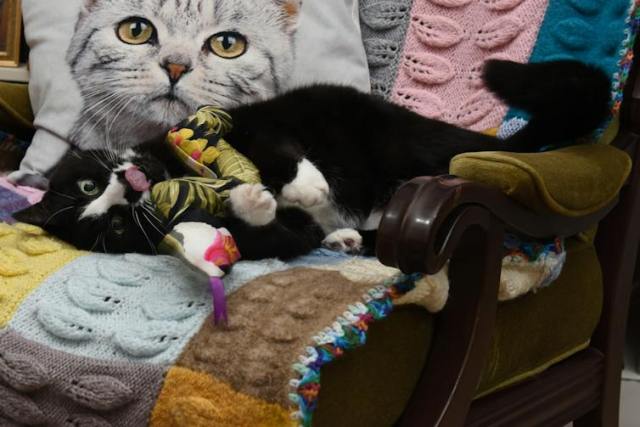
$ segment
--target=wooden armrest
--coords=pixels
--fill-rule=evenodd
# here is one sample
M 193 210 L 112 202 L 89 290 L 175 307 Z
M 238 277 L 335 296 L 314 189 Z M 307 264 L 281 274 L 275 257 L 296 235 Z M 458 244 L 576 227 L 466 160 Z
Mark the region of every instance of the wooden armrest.
M 444 309 L 436 318 L 436 332 L 432 342 L 428 360 L 399 425 L 406 426 L 462 426 L 489 353 L 496 315 L 504 233 L 506 227 L 537 238 L 573 235 L 585 230 L 605 217 L 615 203 L 596 213 L 581 217 L 565 217 L 553 214 L 537 214 L 512 201 L 498 190 L 451 176 L 416 178 L 400 188 L 386 208 L 377 235 L 377 254 L 380 261 L 408 273 L 420 272 L 434 275 L 449 261 L 450 298 Z
M 434 274 L 441 269 L 459 244 L 461 236 L 471 227 L 478 227 L 487 230 L 493 218 L 498 221 L 506 228 L 534 238 L 549 238 L 571 236 L 584 231 L 604 218 L 615 206 L 617 199 L 595 213 L 580 217 L 568 217 L 556 214 L 535 213 L 512 200 L 497 189 L 451 176 L 418 177 L 401 187 L 386 208 L 377 235 L 377 256 L 384 264 L 396 267 L 407 273 L 419 272 Z

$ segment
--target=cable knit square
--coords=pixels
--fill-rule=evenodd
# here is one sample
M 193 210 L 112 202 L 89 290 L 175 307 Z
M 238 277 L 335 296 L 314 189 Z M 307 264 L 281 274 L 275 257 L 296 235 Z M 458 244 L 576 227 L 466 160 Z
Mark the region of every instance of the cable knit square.
M 506 113 L 506 107 L 484 88 L 480 79 L 482 64 L 488 59 L 496 58 L 527 62 L 533 48 L 547 8 L 548 0 L 415 0 L 411 9 L 410 22 L 405 41 L 399 51 L 397 77 L 391 90 L 391 100 L 427 117 L 440 119 L 464 127 L 480 131 L 499 126 Z
M 0 425 L 89 426 L 102 427 L 117 426 L 122 427 L 146 425 L 163 379 L 163 370 L 153 365 L 102 361 L 78 357 L 46 347 L 25 339 L 10 329 L 0 332 Z
M 44 231 L 37 227 L 25 224 L 10 225 L 5 223 L 0 223 L 0 308 L 0 328 L 6 326 L 23 300 L 42 283 L 44 279 L 71 261 L 85 254 L 53 238 L 44 235 Z
M 596 65 L 614 78 L 614 101 L 621 96 L 625 78 L 622 74 L 628 73 L 628 67 L 625 71 L 625 64 L 629 50 L 628 37 L 634 38 L 630 34 L 633 24 L 632 10 L 637 0 L 562 0 L 550 2 L 544 21 L 541 26 L 535 47 L 530 58 L 531 62 L 572 59 Z M 507 116 L 508 120 L 518 117 L 529 118 L 526 113 L 514 109 Z
M 399 60 L 410 19 L 410 13 L 413 0 L 360 0 L 360 14 L 363 40 L 368 59 L 373 93 L 386 98 L 390 97 L 393 84 L 396 78 Z
M 165 257 L 142 257 L 134 255 L 116 256 L 92 254 L 78 259 L 51 276 L 23 303 L 11 322 L 11 326 L 27 338 L 54 348 L 81 356 L 124 361 L 142 361 L 160 364 L 169 364 L 175 359 L 192 334 L 196 332 L 202 322 L 211 311 L 211 298 L 207 291 L 206 279 L 193 272 L 176 259 Z

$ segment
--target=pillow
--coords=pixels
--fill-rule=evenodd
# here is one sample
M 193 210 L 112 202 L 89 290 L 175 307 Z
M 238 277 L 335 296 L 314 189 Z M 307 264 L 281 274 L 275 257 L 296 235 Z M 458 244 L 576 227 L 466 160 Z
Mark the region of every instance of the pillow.
M 365 91 L 368 87 L 367 67 L 359 31 L 356 0 L 308 1 L 299 18 L 301 0 L 198 0 L 193 2 L 144 0 L 135 3 L 127 0 L 24 0 L 22 4 L 26 38 L 30 48 L 31 77 L 30 94 L 35 115 L 36 136 L 18 171 L 9 176 L 13 181 L 40 187 L 47 185 L 43 175 L 57 163 L 71 144 L 84 149 L 109 147 L 119 149 L 160 137 L 172 126 L 204 104 L 218 104 L 225 108 L 273 96 L 292 87 L 320 81 L 355 84 Z M 301 53 L 294 64 L 295 45 Z
M 371 88 L 366 54 L 362 40 L 357 0 L 307 0 L 303 2 L 296 42 L 296 53 L 291 87 L 304 86 L 313 83 L 327 83 L 342 84 L 352 86 L 364 92 L 370 92 Z

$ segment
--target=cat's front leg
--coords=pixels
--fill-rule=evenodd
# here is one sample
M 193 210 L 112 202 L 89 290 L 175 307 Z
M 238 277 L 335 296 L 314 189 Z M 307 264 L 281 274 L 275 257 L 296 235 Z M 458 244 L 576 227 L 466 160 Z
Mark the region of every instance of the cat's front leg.
M 282 187 L 280 198 L 286 205 L 300 206 L 307 209 L 330 204 L 330 188 L 328 183 L 321 171 L 311 162 L 307 158 L 302 158 L 297 165 L 297 172 L 293 180 Z
M 275 220 L 276 216 L 277 203 L 271 192 L 270 192 L 261 184 L 242 184 L 230 190 L 229 197 L 230 206 L 234 215 L 248 224 L 255 227 L 266 226 Z

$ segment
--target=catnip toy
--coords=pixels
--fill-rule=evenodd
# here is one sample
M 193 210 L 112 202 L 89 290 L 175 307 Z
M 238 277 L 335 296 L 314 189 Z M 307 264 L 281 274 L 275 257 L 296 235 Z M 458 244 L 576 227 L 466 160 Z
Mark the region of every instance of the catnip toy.
M 196 176 L 173 179 L 156 184 L 152 190 L 152 197 L 161 214 L 170 221 L 175 221 L 190 208 L 201 209 L 216 217 L 224 217 L 225 205 L 231 189 L 243 183 L 256 184 L 261 182 L 258 170 L 252 162 L 236 150 L 222 138 L 232 129 L 231 117 L 225 112 L 215 107 L 207 106 L 200 109 L 180 125 L 169 132 L 166 141 L 183 165 L 193 172 Z
M 232 188 L 243 183 L 260 183 L 260 175 L 253 163 L 237 151 L 222 138 L 231 130 L 232 124 L 230 115 L 215 107 L 207 106 L 200 109 L 192 116 L 168 133 L 166 140 L 180 162 L 197 176 L 178 178 L 158 183 L 151 189 L 152 199 L 160 213 L 174 229 L 159 243 L 160 252 L 176 256 L 209 276 L 213 300 L 215 325 L 227 321 L 226 302 L 222 278 L 228 268 L 240 259 L 240 253 L 230 233 L 225 228 L 216 228 L 203 222 L 180 222 L 181 217 L 186 211 L 199 210 L 212 217 L 222 217 L 225 213 L 225 203 Z
M 213 300 L 214 316 L 214 324 L 218 325 L 221 322 L 228 323 L 224 285 L 222 279 L 227 269 L 240 259 L 240 254 L 236 244 L 231 235 L 225 228 L 217 228 L 201 222 L 184 222 L 176 225 L 173 229 L 162 241 L 159 246 L 160 251 L 180 258 L 187 263 L 208 275 Z

